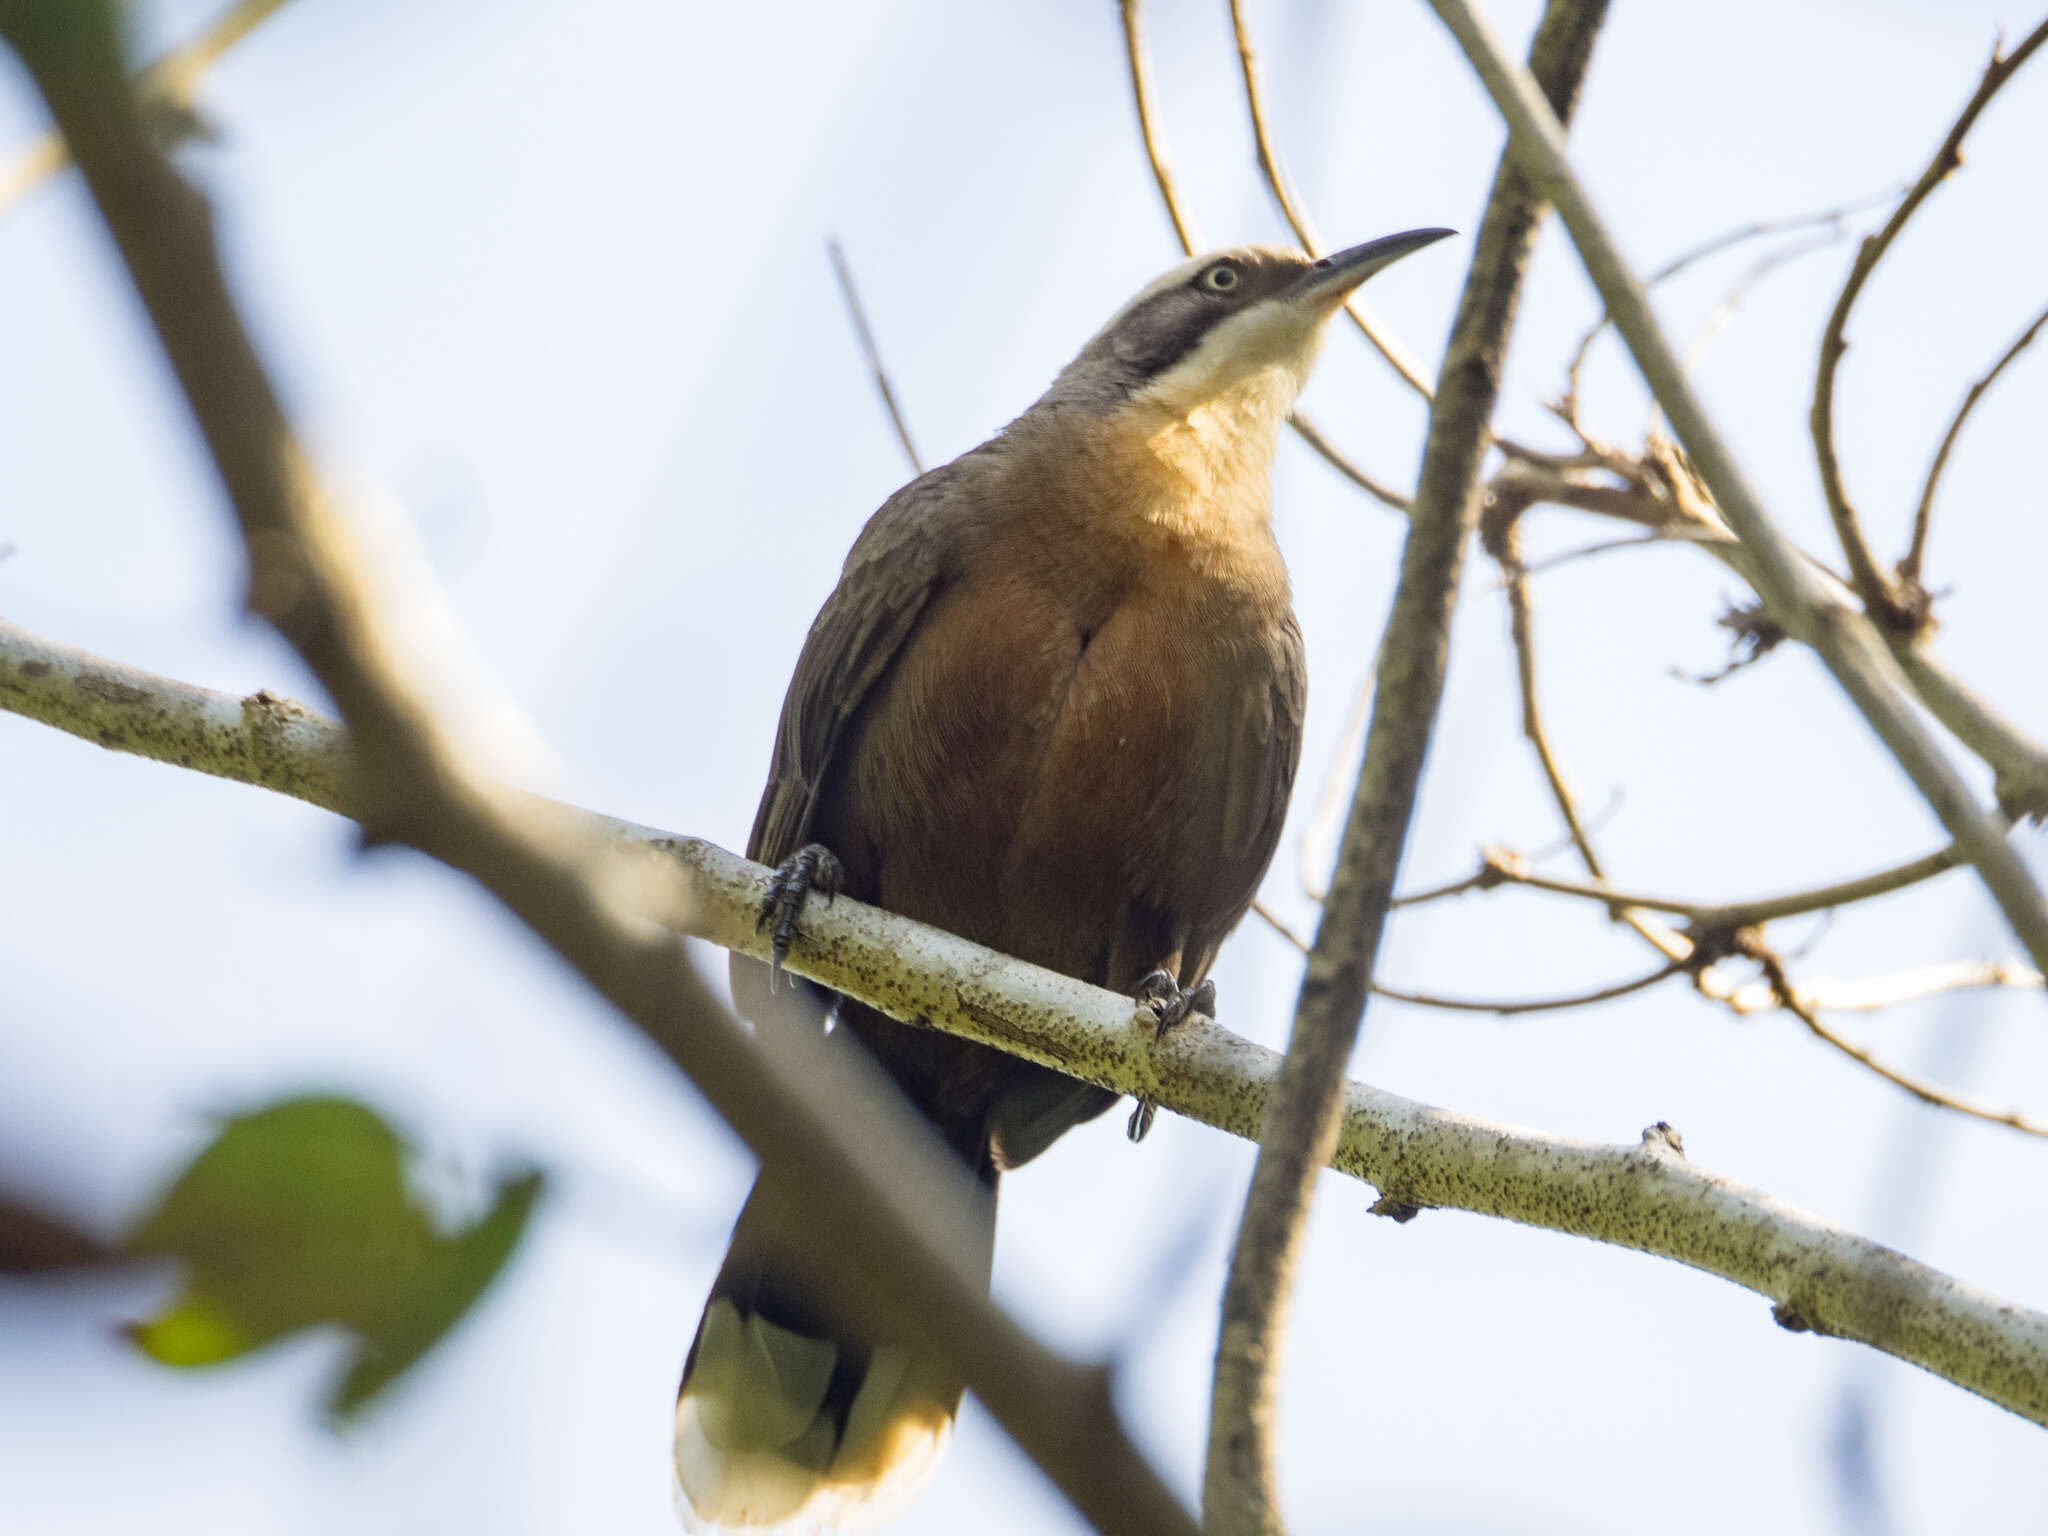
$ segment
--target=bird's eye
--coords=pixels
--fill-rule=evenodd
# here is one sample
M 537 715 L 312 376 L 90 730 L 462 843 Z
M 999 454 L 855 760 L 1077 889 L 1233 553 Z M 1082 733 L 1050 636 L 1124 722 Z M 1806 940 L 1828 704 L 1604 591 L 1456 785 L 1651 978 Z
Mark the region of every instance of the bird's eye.
M 1211 267 L 1204 272 L 1200 280 L 1203 287 L 1212 292 L 1223 293 L 1232 291 L 1239 285 L 1240 273 L 1234 266 L 1226 263 Z

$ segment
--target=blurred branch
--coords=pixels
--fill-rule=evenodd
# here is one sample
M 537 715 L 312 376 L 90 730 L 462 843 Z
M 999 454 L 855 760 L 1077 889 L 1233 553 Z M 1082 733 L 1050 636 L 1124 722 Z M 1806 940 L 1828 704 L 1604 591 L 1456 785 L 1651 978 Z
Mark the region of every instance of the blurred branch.
M 23 58 L 79 163 L 209 446 L 242 528 L 251 566 L 249 604 L 292 644 L 343 709 L 353 748 L 333 777 L 371 839 L 404 841 L 477 879 L 627 1016 L 699 1087 L 788 1189 L 805 1192 L 804 1219 L 787 1229 L 801 1261 L 829 1267 L 863 1317 L 882 1320 L 952 1362 L 993 1414 L 1101 1530 L 1193 1533 L 1192 1521 L 1122 1431 L 1105 1374 L 1049 1353 L 990 1302 L 960 1242 L 969 1178 L 927 1132 L 868 1093 L 849 1053 L 793 1030 L 750 1034 L 714 1000 L 677 942 L 613 900 L 601 848 L 580 824 L 499 788 L 433 718 L 392 646 L 355 538 L 302 453 L 226 288 L 205 202 L 170 169 L 144 126 L 123 72 L 110 0 L 0 0 L 0 32 Z
M 1320 872 L 1333 869 L 1355 777 L 1350 765 L 1360 760 L 1373 691 L 1373 679 L 1369 673 L 1353 692 L 1339 744 L 1326 765 L 1320 787 L 1297 836 L 1297 875 L 1304 896 L 1318 904 L 1328 896 L 1329 876 Z
M 1288 1305 L 1316 1175 L 1338 1146 L 1347 1064 L 1359 1030 L 1442 690 L 1463 554 L 1479 515 L 1479 478 L 1520 287 L 1543 207 L 1540 194 L 1503 155 L 1491 190 L 1442 364 L 1398 581 L 1378 654 L 1370 727 L 1337 863 L 1305 970 L 1286 1053 L 1269 1106 L 1226 1284 L 1217 1352 L 1202 1503 L 1206 1528 L 1218 1536 L 1276 1536 L 1280 1531 L 1274 1429 Z M 1531 61 L 1560 110 L 1569 115 L 1606 10 L 1605 0 L 1549 0 L 1531 46 Z
M 2048 968 L 2048 905 L 1996 822 L 1976 805 L 1971 792 L 1914 710 L 1900 665 L 1868 619 L 1844 602 L 1770 521 L 1707 417 L 1647 303 L 1570 168 L 1562 128 L 1529 74 L 1508 60 L 1467 0 L 1429 0 L 1473 64 L 1510 128 L 1511 153 L 1556 206 L 1621 333 L 1718 509 L 1732 528 L 1753 571 L 1746 573 L 1785 630 L 1815 649 L 1975 867 L 2038 968 Z
M 2011 960 L 1968 959 L 1937 963 L 1874 977 L 1848 979 L 1811 977 L 1791 982 L 1792 995 L 1804 1006 L 1824 1012 L 1872 1012 L 1962 991 L 1993 989 L 2041 990 L 2044 984 L 2041 973 Z M 1757 1013 L 1783 1006 L 1775 985 L 1767 979 L 1732 988 L 1717 999 L 1739 1014 Z
M 0 1275 L 32 1275 L 116 1262 L 121 1257 L 115 1249 L 67 1219 L 55 1215 L 40 1204 L 30 1204 L 18 1196 L 0 1190 Z
M 1923 638 L 1896 637 L 1893 652 L 1923 705 L 1952 735 L 1993 770 L 1995 800 L 2008 816 L 2038 819 L 2048 815 L 2048 750 L 2035 742 L 1952 673 Z M 2040 954 L 2032 953 L 2037 965 L 2041 964 Z
M 1141 140 L 1164 206 L 1184 254 L 1193 257 L 1203 249 L 1201 238 L 1180 200 L 1161 136 L 1157 132 L 1149 57 L 1142 30 L 1141 0 L 1119 0 L 1132 93 Z M 1297 414 L 1290 414 L 1289 423 L 1310 447 L 1348 479 L 1384 504 L 1406 512 L 1409 500 L 1347 461 L 1321 433 Z
M 1882 1061 L 1866 1048 L 1848 1039 L 1823 1022 L 1807 996 L 1791 982 L 1781 959 L 1772 951 L 1759 945 L 1750 952 L 1762 967 L 1769 986 L 1779 1005 L 1794 1015 L 1818 1039 L 1925 1103 L 2034 1135 L 2048 1137 L 2048 1126 L 2008 1107 L 1994 1105 L 1928 1081 Z
M 1354 1082 L 1346 1084 L 1333 1167 L 1411 1205 L 1463 1210 L 1653 1253 L 1746 1286 L 1817 1329 L 1902 1357 L 2035 1421 L 2048 1425 L 2048 1317 L 2007 1304 L 1767 1195 L 1686 1164 L 1660 1132 L 1641 1147 L 1597 1145 L 1455 1114 Z M 844 898 L 809 910 L 787 968 L 905 1020 L 982 1042 L 1247 1139 L 1258 1134 L 1279 1063 L 1278 1055 L 1197 1017 L 1153 1044 L 1150 1014 L 1140 1017 L 1129 1000 Z M 296 724 L 258 755 L 217 724 L 238 718 L 243 701 L 50 644 L 0 625 L 0 708 L 28 715 L 93 743 L 205 774 L 263 786 L 344 815 L 350 739 L 340 725 L 284 700 L 272 704 Z M 556 806 L 603 846 L 690 876 L 688 903 L 663 913 L 709 942 L 766 959 L 769 945 L 754 919 L 772 872 L 704 842 Z
M 922 475 L 924 469 L 895 396 L 887 373 L 883 365 L 850 269 L 838 239 L 827 241 L 827 249 L 845 304 L 876 387 L 914 474 Z
M 1818 229 L 1839 236 L 1849 218 L 1897 199 L 1907 189 L 1897 185 L 1875 195 L 1822 210 L 1771 220 L 1754 221 L 1719 233 L 1686 250 L 1649 274 L 1644 286 L 1653 289 L 1707 259 L 1754 240 Z
M 1757 240 L 1818 229 L 1827 232 L 1827 244 L 1840 236 L 1848 218 L 1902 195 L 1903 187 L 1873 197 L 1815 212 L 1773 220 L 1755 221 L 1718 233 L 1689 248 L 1650 273 L 1644 281 L 1645 289 L 1654 289 L 1716 255 Z M 1577 381 L 1591 347 L 1611 323 L 1611 315 L 1603 308 L 1599 318 L 1583 333 L 1573 349 L 1566 371 L 1566 401 L 1575 401 L 1578 394 Z M 1739 287 L 1760 275 L 1754 267 L 1749 275 L 1737 283 Z M 1785 259 L 1780 252 L 1764 260 Z
M 1929 612 L 1925 591 L 1912 584 L 1902 590 L 1878 569 L 1843 486 L 1834 440 L 1834 383 L 1841 357 L 1848 347 L 1843 332 L 1862 289 L 1902 228 L 1938 185 L 1962 164 L 1961 144 L 1978 117 L 2000 89 L 2048 37 L 2048 20 L 2042 21 L 2008 57 L 1995 50 L 1977 86 L 1924 171 L 1877 234 L 1865 239 L 1826 325 L 1820 349 L 1811 410 L 1811 432 L 1824 495 L 1849 567 L 1852 585 L 1870 618 L 1888 632 L 1912 636 L 1926 628 Z
M 1285 174 L 1271 140 L 1247 17 L 1245 0 L 1230 0 L 1230 9 L 1259 167 L 1273 198 L 1303 249 L 1314 258 L 1326 254 Z M 1362 334 L 1403 381 L 1426 402 L 1433 398 L 1433 391 L 1406 350 L 1354 293 L 1345 300 L 1344 310 Z
M 190 120 L 201 78 L 219 58 L 283 6 L 288 0 L 242 0 L 221 13 L 201 35 L 160 57 L 138 73 L 133 86 L 142 105 L 158 121 Z M 70 155 L 62 135 L 53 130 L 43 135 L 0 170 L 0 212 L 69 163 Z
M 1714 341 L 1730 322 L 1750 293 L 1770 274 L 1804 257 L 1833 247 L 1841 240 L 1843 232 L 1835 227 L 1804 240 L 1790 242 L 1757 258 L 1728 287 L 1714 308 L 1689 338 L 1683 354 L 1683 364 L 1688 371 L 1697 369 Z
M 1899 578 L 1911 589 L 1919 588 L 1925 545 L 1929 533 L 1934 497 L 1961 429 L 1976 406 L 2008 365 L 2031 345 L 2048 320 L 2048 309 L 2044 309 L 2001 355 L 1991 368 L 1970 387 L 1945 432 L 1927 475 L 1917 506 L 1909 549 L 1897 567 Z

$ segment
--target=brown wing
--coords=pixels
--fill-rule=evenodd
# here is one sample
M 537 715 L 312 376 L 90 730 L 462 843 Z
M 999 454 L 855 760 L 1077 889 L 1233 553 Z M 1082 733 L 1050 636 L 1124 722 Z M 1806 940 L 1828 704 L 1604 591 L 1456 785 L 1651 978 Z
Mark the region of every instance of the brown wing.
M 873 515 L 850 551 L 839 582 L 813 622 L 784 700 L 769 776 L 748 843 L 747 856 L 763 864 L 778 865 L 804 845 L 846 727 L 902 647 L 944 579 L 956 520 L 945 516 L 945 498 L 957 478 L 957 464 L 936 469 L 901 489 Z
M 1221 852 L 1213 881 L 1196 883 L 1208 898 L 1204 910 L 1191 913 L 1190 939 L 1181 966 L 1181 984 L 1191 987 L 1207 973 L 1223 940 L 1248 911 L 1281 836 L 1298 762 L 1306 700 L 1305 646 L 1292 612 L 1267 632 L 1269 686 L 1246 689 L 1234 719 L 1228 719 L 1217 756 L 1223 765 Z

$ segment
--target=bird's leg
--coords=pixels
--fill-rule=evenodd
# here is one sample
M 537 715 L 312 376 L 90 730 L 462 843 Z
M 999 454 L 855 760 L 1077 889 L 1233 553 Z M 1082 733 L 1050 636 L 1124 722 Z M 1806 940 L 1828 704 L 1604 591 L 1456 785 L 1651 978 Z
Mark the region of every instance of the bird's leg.
M 807 896 L 814 891 L 823 894 L 829 904 L 843 886 L 844 869 L 837 857 L 821 843 L 807 844 L 780 865 L 771 878 L 757 914 L 756 932 L 772 923 L 770 991 L 774 991 L 787 954 L 797 936 L 799 914 Z
M 1156 969 L 1141 980 L 1134 992 L 1134 1000 L 1154 1013 L 1155 1022 L 1154 1043 L 1193 1012 L 1214 1018 L 1216 1003 L 1216 989 L 1213 980 L 1205 979 L 1192 989 L 1183 991 L 1172 973 L 1163 969 Z M 1127 1136 L 1134 1143 L 1142 1141 L 1149 1131 L 1156 1115 L 1156 1105 L 1140 1098 L 1135 1105 L 1127 1125 Z

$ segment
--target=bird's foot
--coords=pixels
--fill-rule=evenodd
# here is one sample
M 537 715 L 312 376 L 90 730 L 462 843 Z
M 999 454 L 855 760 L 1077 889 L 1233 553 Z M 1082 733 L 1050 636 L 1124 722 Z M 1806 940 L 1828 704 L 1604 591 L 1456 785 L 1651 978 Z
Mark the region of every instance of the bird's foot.
M 1172 973 L 1158 968 L 1144 977 L 1134 991 L 1134 1001 L 1152 1012 L 1155 1020 L 1154 1043 L 1194 1012 L 1214 1018 L 1216 1003 L 1216 989 L 1213 980 L 1205 979 L 1192 989 L 1183 991 Z M 1142 1141 L 1149 1131 L 1156 1116 L 1156 1104 L 1140 1098 L 1135 1104 L 1127 1125 L 1127 1136 L 1134 1143 Z
M 821 843 L 806 844 L 776 869 L 757 913 L 756 932 L 771 925 L 770 992 L 775 991 L 785 958 L 799 932 L 798 919 L 806 897 L 814 891 L 821 893 L 828 903 L 840 892 L 844 879 L 844 869 L 837 857 Z

